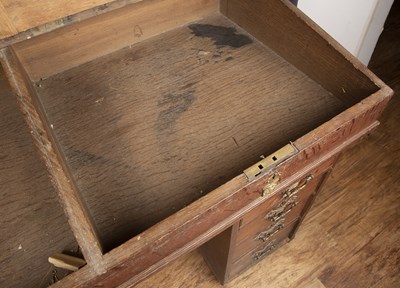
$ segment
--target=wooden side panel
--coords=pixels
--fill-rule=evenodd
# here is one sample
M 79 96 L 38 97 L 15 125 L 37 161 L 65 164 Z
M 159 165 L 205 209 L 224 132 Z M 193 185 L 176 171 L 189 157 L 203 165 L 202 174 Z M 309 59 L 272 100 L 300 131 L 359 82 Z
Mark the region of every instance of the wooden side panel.
M 36 145 L 50 173 L 54 185 L 58 190 L 59 196 L 73 232 L 87 262 L 96 273 L 102 272 L 102 252 L 101 245 L 98 239 L 96 230 L 84 205 L 77 190 L 76 186 L 53 135 L 51 127 L 46 121 L 38 100 L 34 98 L 35 94 L 27 81 L 23 71 L 12 52 L 8 49 L 2 49 L 0 55 L 0 59 L 6 73 L 8 79 L 16 96 L 21 110 L 30 129 Z
M 226 0 L 225 15 L 284 58 L 313 79 L 344 102 L 350 105 L 356 103 L 379 89 L 375 84 L 381 85 L 382 83 L 356 59 L 346 51 L 332 38 L 290 3 L 285 1 L 277 0 Z
M 236 232 L 238 228 L 238 223 L 237 223 L 221 233 L 200 247 L 204 259 L 211 269 L 218 280 L 223 284 L 225 283 L 226 275 L 228 267 L 230 261 L 232 245 L 236 242 Z
M 3 71 L 0 66 L 0 209 L 1 213 L 0 224 L 0 261 L 2 269 L 0 269 L 0 287 L 45 288 L 51 282 L 53 266 L 46 260 L 49 255 L 59 252 L 76 252 L 78 247 L 61 207 L 57 201 L 57 194 L 53 187 L 47 174 L 46 169 L 35 150 L 29 131 L 26 126 L 22 115 L 18 109 L 15 99 L 7 82 Z M 57 274 L 60 280 L 64 273 L 58 270 Z
M 218 12 L 218 0 L 189 0 L 185 1 L 175 0 L 147 0 L 87 20 L 23 42 L 16 44 L 14 48 L 29 76 L 34 81 L 65 70 L 97 58 L 169 30 L 200 19 L 207 15 Z

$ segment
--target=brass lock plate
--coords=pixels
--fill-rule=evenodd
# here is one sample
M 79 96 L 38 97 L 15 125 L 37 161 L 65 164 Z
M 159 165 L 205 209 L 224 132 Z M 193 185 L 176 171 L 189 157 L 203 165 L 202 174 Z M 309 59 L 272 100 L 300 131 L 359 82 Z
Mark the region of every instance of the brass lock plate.
M 292 144 L 288 144 L 277 151 L 261 160 L 244 171 L 244 173 L 250 182 L 263 175 L 264 175 L 272 168 L 283 161 L 296 154 L 299 150 Z

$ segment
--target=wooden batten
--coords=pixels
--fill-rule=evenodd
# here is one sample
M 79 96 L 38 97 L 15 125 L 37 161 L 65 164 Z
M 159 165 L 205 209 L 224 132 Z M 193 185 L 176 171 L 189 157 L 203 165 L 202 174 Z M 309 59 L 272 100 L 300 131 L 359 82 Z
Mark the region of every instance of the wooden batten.
M 71 271 L 77 271 L 86 264 L 86 261 L 80 258 L 61 253 L 57 253 L 47 258 L 49 262 L 49 263 L 53 264 L 56 267 Z
M 40 102 L 26 77 L 23 69 L 13 53 L 12 49 L 7 48 L 0 51 L 0 59 L 7 77 L 16 96 L 20 108 L 30 129 L 33 138 L 41 156 L 45 163 L 50 174 L 53 184 L 59 193 L 59 198 L 66 214 L 71 228 L 86 260 L 97 274 L 102 272 L 102 248 L 97 233 L 90 216 L 81 198 L 73 178 L 66 163 L 62 152 L 52 132 L 51 124 L 46 121 Z
M 175 0 L 148 0 L 121 8 L 105 14 L 51 32 L 14 45 L 16 53 L 31 79 L 35 81 L 66 70 L 128 46 L 169 30 L 200 19 L 218 11 L 218 0 L 189 0 L 185 1 Z
M 375 84 L 382 85 L 382 82 L 367 69 L 359 61 L 343 48 L 331 37 L 306 16 L 298 11 L 289 1 L 262 1 L 225 0 L 221 12 L 288 61 L 348 105 L 352 105 L 380 89 Z

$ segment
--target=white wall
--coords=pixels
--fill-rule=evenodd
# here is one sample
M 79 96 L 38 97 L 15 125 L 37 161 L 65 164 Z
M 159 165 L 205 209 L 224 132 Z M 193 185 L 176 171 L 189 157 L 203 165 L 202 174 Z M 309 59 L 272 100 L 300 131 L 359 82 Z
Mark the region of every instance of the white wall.
M 319 25 L 349 51 L 361 60 L 364 64 L 368 64 L 379 37 L 383 29 L 383 26 L 393 2 L 393 0 L 299 0 L 298 7 Z

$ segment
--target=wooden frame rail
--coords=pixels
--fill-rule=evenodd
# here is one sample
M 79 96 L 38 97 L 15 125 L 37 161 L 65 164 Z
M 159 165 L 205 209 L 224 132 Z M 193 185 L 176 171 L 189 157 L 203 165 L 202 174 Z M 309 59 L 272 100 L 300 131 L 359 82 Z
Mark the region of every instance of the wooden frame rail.
M 33 138 L 42 158 L 43 159 L 50 174 L 53 183 L 59 193 L 59 198 L 68 219 L 71 228 L 86 260 L 96 273 L 100 273 L 104 271 L 101 264 L 102 254 L 101 244 L 90 216 L 82 200 L 73 178 L 66 163 L 62 151 L 57 142 L 53 134 L 51 126 L 47 121 L 40 103 L 22 67 L 13 53 L 12 48 L 3 48 L 0 53 L 0 58 L 11 86 L 17 98 L 18 103 L 31 132 Z

